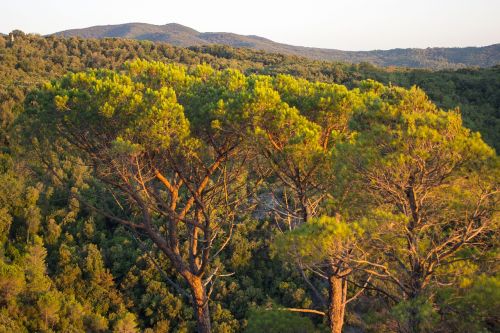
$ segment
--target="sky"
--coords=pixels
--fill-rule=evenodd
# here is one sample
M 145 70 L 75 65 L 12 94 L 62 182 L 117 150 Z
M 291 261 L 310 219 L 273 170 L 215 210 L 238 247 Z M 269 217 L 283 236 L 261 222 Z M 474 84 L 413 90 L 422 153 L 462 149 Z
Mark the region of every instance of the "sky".
M 230 32 L 247 35 L 258 35 L 278 42 L 296 45 L 347 50 L 365 50 L 399 48 L 407 48 L 484 46 L 500 42 L 500 0 L 301 0 L 245 0 L 198 0 L 142 0 L 138 1 L 126 0 L 0 0 L 0 32 L 7 33 L 15 29 L 32 33 L 47 34 L 63 30 L 99 25 L 139 22 L 162 25 L 168 23 L 180 23 L 202 32 Z

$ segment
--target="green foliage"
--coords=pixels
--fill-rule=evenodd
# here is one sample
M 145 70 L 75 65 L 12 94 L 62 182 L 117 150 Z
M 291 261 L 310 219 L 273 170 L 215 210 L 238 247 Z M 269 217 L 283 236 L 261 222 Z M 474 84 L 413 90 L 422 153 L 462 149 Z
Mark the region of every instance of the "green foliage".
M 410 327 L 416 331 L 421 332 L 434 332 L 436 325 L 439 321 L 439 316 L 431 301 L 424 297 L 419 298 L 401 302 L 391 309 L 393 316 L 401 323 Z
M 127 23 L 118 25 L 96 26 L 82 29 L 68 30 L 56 33 L 60 36 L 94 38 L 121 38 L 163 42 L 186 47 L 196 45 L 217 44 L 211 47 L 218 55 L 236 58 L 241 55 L 241 50 L 229 48 L 225 45 L 237 47 L 309 57 L 313 59 L 333 60 L 360 63 L 360 66 L 371 68 L 375 64 L 383 66 L 401 66 L 431 68 L 460 68 L 466 66 L 489 66 L 497 64 L 500 59 L 496 56 L 500 48 L 499 44 L 476 48 L 438 48 L 416 49 L 401 49 L 366 51 L 346 51 L 308 48 L 297 46 L 280 44 L 258 36 L 244 36 L 231 33 L 201 33 L 191 28 L 174 23 L 159 26 L 145 23 Z M 202 46 L 194 49 L 201 49 L 206 48 Z
M 194 47 L 190 49 L 178 48 L 167 44 L 115 39 L 94 40 L 74 38 L 43 37 L 23 34 L 17 37 L 13 45 L 6 44 L 0 47 L 2 62 L 0 66 L 0 76 L 2 83 L 0 90 L 1 127 L 0 136 L 3 143 L 7 144 L 10 139 L 6 129 L 23 110 L 22 103 L 27 90 L 48 79 L 56 78 L 69 71 L 76 72 L 91 68 L 120 69 L 125 61 L 139 58 L 164 62 L 176 62 L 190 65 L 207 63 L 218 69 L 223 68 L 234 68 L 246 73 L 277 74 L 288 74 L 305 78 L 309 80 L 340 83 L 352 87 L 357 86 L 361 80 L 369 78 L 388 84 L 395 84 L 407 87 L 416 85 L 424 89 L 434 102 L 441 107 L 450 109 L 460 105 L 466 125 L 476 131 L 480 131 L 488 143 L 496 147 L 498 141 L 498 117 L 496 113 L 500 106 L 496 93 L 500 84 L 498 67 L 487 69 L 463 69 L 455 71 L 438 71 L 398 69 L 385 69 L 366 64 L 349 65 L 340 63 L 315 61 L 297 57 L 253 51 L 246 49 L 237 49 L 226 46 L 215 46 Z M 183 79 L 181 74 L 177 79 Z
M 248 325 L 245 332 L 250 333 L 264 332 L 275 333 L 286 333 L 290 332 L 297 333 L 315 332 L 314 326 L 310 320 L 295 313 L 286 311 L 262 309 L 251 309 L 248 319 Z
M 117 40 L 66 39 L 22 34 L 13 45 L 0 41 L 0 143 L 0 332 L 52 331 L 57 332 L 191 332 L 196 325 L 189 301 L 156 269 L 152 256 L 171 280 L 186 289 L 180 276 L 150 242 L 139 243 L 126 230 L 82 204 L 71 194 L 84 194 L 95 205 L 123 215 L 138 216 L 137 212 L 92 177 L 96 168 L 62 141 L 72 139 L 54 130 L 55 126 L 73 124 L 79 137 L 87 137 L 96 150 L 118 162 L 151 151 L 178 148 L 177 163 L 213 157 L 206 142 L 245 139 L 245 169 L 239 177 L 249 187 L 260 184 L 259 201 L 274 196 L 278 201 L 291 196 L 278 176 L 269 177 L 271 168 L 296 172 L 308 187 L 307 198 L 319 204 L 319 215 L 289 233 L 281 234 L 283 224 L 260 206 L 249 216 L 238 216 L 231 241 L 212 264 L 233 275 L 216 278 L 210 304 L 214 332 L 244 331 L 309 332 L 320 330 L 324 321 L 280 310 L 262 309 L 270 304 L 299 308 L 321 307 L 292 261 L 288 249 L 297 249 L 308 264 L 320 263 L 340 245 L 356 244 L 397 277 L 404 277 L 404 269 L 385 256 L 387 248 L 370 250 L 374 239 L 390 245 L 394 255 L 404 255 L 406 240 L 404 232 L 411 218 L 397 210 L 388 194 L 376 188 L 372 175 L 385 175 L 399 192 L 422 163 L 433 171 L 436 179 L 447 180 L 428 193 L 429 215 L 436 223 L 420 234 L 418 252 L 426 255 L 438 241 L 464 227 L 461 223 L 480 194 L 497 186 L 499 169 L 496 154 L 477 134 L 462 125 L 478 130 L 487 142 L 496 146 L 498 68 L 437 72 L 381 69 L 369 66 L 317 62 L 293 57 L 214 46 L 188 50 L 162 44 Z M 464 248 L 452 257 L 459 262 L 436 268 L 437 279 L 430 281 L 423 298 L 401 302 L 370 290 L 348 305 L 347 324 L 352 326 L 359 314 L 367 330 L 395 331 L 396 321 L 406 322 L 411 311 L 417 313 L 423 329 L 439 332 L 494 332 L 498 324 L 498 280 L 493 262 L 497 247 L 498 217 L 484 213 L 480 221 L 491 220 L 489 230 L 476 239 L 483 246 Z M 373 285 L 391 295 L 399 290 L 386 280 L 372 279 Z M 498 208 L 494 195 L 477 206 L 486 213 Z M 369 77 L 406 86 L 420 85 L 430 97 L 418 88 L 403 89 L 363 78 Z M 313 279 L 320 292 L 326 295 L 326 283 Z M 41 131 L 48 135 L 48 141 L 31 140 Z M 223 216 L 234 212 L 216 211 L 212 214 Z M 56 152 L 48 151 L 49 143 L 56 144 Z M 460 106 L 463 112 L 443 111 Z M 263 153 L 275 160 L 264 162 Z M 37 85 L 27 100 L 24 96 Z M 296 197 L 289 206 L 300 202 Z
M 134 333 L 138 332 L 136 325 L 137 327 L 137 325 L 135 321 L 135 317 L 134 315 L 130 313 L 126 313 L 124 316 L 117 321 L 113 329 L 113 333 Z
M 26 288 L 26 284 L 25 277 L 23 270 L 19 266 L 5 263 L 1 261 L 0 278 L 1 302 L 4 306 L 9 304 L 14 301 L 17 296 Z
M 469 272 L 465 271 L 462 276 L 460 285 L 446 288 L 438 291 L 435 302 L 442 308 L 448 319 L 446 324 L 453 328 L 455 332 L 496 332 L 498 321 L 497 309 L 500 308 L 498 291 L 499 279 L 497 275 L 477 274 L 477 266 L 476 269 Z
M 321 262 L 334 255 L 343 242 L 346 243 L 358 239 L 362 239 L 364 232 L 364 226 L 368 227 L 368 220 L 364 220 L 359 222 L 343 220 L 339 217 L 322 216 L 318 218 L 314 218 L 290 232 L 282 235 L 276 239 L 276 252 L 286 256 L 295 251 L 301 258 L 306 263 L 312 264 Z

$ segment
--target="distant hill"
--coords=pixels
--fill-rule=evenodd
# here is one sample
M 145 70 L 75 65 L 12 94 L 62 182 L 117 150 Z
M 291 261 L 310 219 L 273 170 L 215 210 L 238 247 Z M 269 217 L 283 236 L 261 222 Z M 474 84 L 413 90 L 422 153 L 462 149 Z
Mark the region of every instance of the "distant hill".
M 86 38 L 123 38 L 166 42 L 173 45 L 186 47 L 213 44 L 218 44 L 236 47 L 243 47 L 258 50 L 302 56 L 319 60 L 328 60 L 349 62 L 354 63 L 367 62 L 386 67 L 390 66 L 439 69 L 450 68 L 459 68 L 471 66 L 488 67 L 500 64 L 500 44 L 482 47 L 450 48 L 404 49 L 400 49 L 365 51 L 344 51 L 332 49 L 315 48 L 289 45 L 275 42 L 265 38 L 253 35 L 247 36 L 223 32 L 199 32 L 191 28 L 175 23 L 163 25 L 156 25 L 141 23 L 128 23 L 116 25 L 96 26 L 87 28 L 67 30 L 55 33 L 55 35 L 70 37 L 74 36 Z

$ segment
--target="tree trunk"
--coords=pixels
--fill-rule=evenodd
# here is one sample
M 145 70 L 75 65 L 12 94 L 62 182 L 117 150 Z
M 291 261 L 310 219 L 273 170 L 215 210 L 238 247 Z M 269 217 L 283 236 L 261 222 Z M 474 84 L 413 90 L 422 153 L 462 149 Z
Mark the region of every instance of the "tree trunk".
M 329 276 L 329 303 L 328 316 L 330 327 L 332 333 L 341 333 L 344 321 L 345 304 L 347 291 L 347 281 L 341 278 L 334 276 Z
M 197 322 L 197 333 L 211 333 L 211 326 L 209 310 L 208 298 L 204 287 L 201 278 L 196 276 L 192 276 L 188 279 L 187 279 L 190 287 L 193 300 L 192 300 Z

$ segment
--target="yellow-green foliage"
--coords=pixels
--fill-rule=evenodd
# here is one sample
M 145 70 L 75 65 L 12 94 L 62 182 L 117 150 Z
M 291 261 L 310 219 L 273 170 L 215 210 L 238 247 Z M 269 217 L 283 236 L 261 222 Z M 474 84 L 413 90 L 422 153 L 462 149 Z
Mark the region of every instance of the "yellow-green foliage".
M 302 261 L 312 264 L 318 264 L 327 259 L 335 255 L 342 250 L 345 245 L 363 239 L 364 235 L 367 230 L 373 229 L 374 222 L 365 218 L 358 221 L 349 221 L 338 216 L 334 217 L 324 215 L 318 218 L 312 218 L 308 223 L 304 224 L 290 232 L 284 234 L 277 238 L 275 251 L 287 258 L 292 253 L 300 256 Z
M 366 80 L 353 89 L 337 84 L 311 82 L 286 75 L 246 75 L 235 69 L 217 70 L 206 64 L 191 66 L 136 60 L 127 63 L 120 71 L 94 70 L 67 75 L 32 92 L 26 102 L 26 111 L 20 119 L 26 137 L 34 142 L 34 148 L 46 145 L 62 156 L 54 173 L 49 173 L 47 159 L 56 159 L 53 155 L 41 156 L 32 171 L 58 180 L 58 190 L 32 184 L 16 184 L 13 170 L 0 176 L 0 229 L 2 240 L 21 239 L 27 246 L 4 246 L 9 260 L 0 261 L 0 290 L 3 304 L 17 311 L 16 322 L 9 322 L 1 311 L 1 325 L 29 330 L 67 329 L 99 331 L 133 332 L 147 328 L 159 331 L 187 331 L 193 327 L 193 314 L 177 289 L 170 286 L 127 232 L 65 195 L 68 186 L 73 194 L 88 195 L 94 202 L 107 195 L 98 206 L 135 221 L 142 218 L 137 209 L 107 187 L 119 177 L 113 174 L 133 158 L 155 162 L 141 168 L 152 176 L 154 167 L 169 162 L 203 172 L 204 160 L 210 160 L 220 152 L 216 148 L 243 143 L 243 151 L 224 167 L 232 168 L 241 163 L 241 206 L 254 207 L 255 201 L 245 201 L 253 185 L 262 184 L 263 197 L 271 192 L 282 202 L 299 193 L 287 202 L 290 206 L 312 203 L 308 218 L 293 213 L 290 230 L 276 237 L 273 216 L 266 214 L 250 228 L 245 221 L 252 212 L 242 212 L 233 231 L 236 235 L 223 253 L 209 264 L 211 269 L 234 270 L 234 276 L 216 281 L 212 305 L 213 328 L 221 332 L 256 331 L 272 322 L 280 332 L 295 324 L 298 331 L 314 331 L 310 322 L 298 316 L 265 310 L 247 314 L 250 305 L 261 305 L 276 300 L 286 306 L 321 306 L 306 293 L 309 289 L 292 265 L 297 254 L 304 264 L 318 265 L 347 253 L 355 259 L 359 249 L 385 273 L 403 279 L 407 273 L 406 256 L 411 217 L 406 207 L 392 198 L 408 198 L 409 181 L 419 181 L 416 191 L 426 189 L 422 211 L 428 208 L 430 224 L 422 228 L 414 250 L 424 255 L 451 233 L 463 230 L 462 217 L 468 215 L 480 191 L 493 190 L 498 184 L 498 158 L 479 136 L 463 126 L 460 112 L 439 110 L 419 88 L 404 89 Z M 476 304 L 488 319 L 494 316 L 481 302 L 481 296 L 495 288 L 497 279 L 486 275 L 475 281 L 480 272 L 486 272 L 488 267 L 448 265 L 449 270 L 439 266 L 428 275 L 437 274 L 444 282 L 458 285 L 450 294 L 463 296 L 467 290 L 475 297 L 464 297 L 464 304 Z M 391 314 L 402 322 L 416 309 L 426 329 L 432 330 L 436 317 L 438 280 L 430 278 L 421 298 L 404 301 Z M 144 235 L 138 236 L 174 283 L 183 280 Z M 383 304 L 387 309 L 398 297 L 409 298 L 386 279 L 379 280 L 376 286 L 397 296 Z M 476 207 L 485 211 L 484 218 L 498 222 L 495 200 L 487 198 Z M 463 260 L 484 254 L 469 249 L 446 258 Z M 168 229 L 159 213 L 152 219 L 161 234 Z M 495 227 L 479 239 L 492 248 Z M 224 217 L 235 212 L 217 206 L 210 214 Z M 204 195 L 209 197 L 221 189 L 210 182 Z M 106 186 L 92 178 L 91 174 L 109 176 Z M 180 229 L 182 241 L 190 242 L 185 229 Z M 213 236 L 228 235 L 218 228 Z M 468 277 L 453 279 L 458 271 Z M 163 191 L 148 193 L 163 198 Z M 180 198 L 189 194 L 187 190 L 179 193 Z M 459 308 L 442 301 L 440 305 Z M 395 262 L 394 257 L 401 258 L 402 265 Z M 271 257 L 270 246 L 278 256 Z M 195 175 L 188 182 L 199 182 Z

